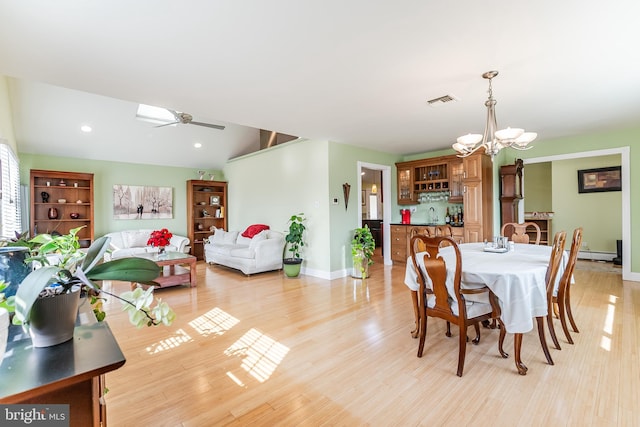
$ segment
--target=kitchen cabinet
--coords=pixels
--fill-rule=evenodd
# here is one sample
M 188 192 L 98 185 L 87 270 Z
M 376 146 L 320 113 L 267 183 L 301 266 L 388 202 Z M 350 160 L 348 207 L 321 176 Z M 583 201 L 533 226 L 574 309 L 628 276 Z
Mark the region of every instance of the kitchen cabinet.
M 449 166 L 450 174 L 449 172 L 450 182 L 449 187 L 450 191 L 450 195 L 449 200 L 450 203 L 463 203 L 463 184 L 464 172 L 463 159 L 456 156 L 453 157 L 455 158 L 450 161 Z
M 220 229 L 227 230 L 227 183 L 219 181 L 195 180 L 189 180 L 187 183 L 187 235 L 190 240 L 191 248 L 191 255 L 195 256 L 198 260 L 204 259 L 204 240 L 213 235 L 216 229 Z
M 31 236 L 43 233 L 49 234 L 53 233 L 68 234 L 71 229 L 84 226 L 78 233 L 79 242 L 82 247 L 89 247 L 94 239 L 94 195 L 93 174 L 62 171 L 39 170 L 34 169 L 30 171 L 30 230 Z
M 448 164 L 444 159 L 439 158 L 435 161 L 427 162 L 415 165 L 413 174 L 414 180 L 413 189 L 414 193 L 420 193 L 434 191 L 445 191 L 449 189 Z
M 392 261 L 404 264 L 410 255 L 410 241 L 413 236 L 417 234 L 425 234 L 426 231 L 430 236 L 440 235 L 435 226 L 431 225 L 411 224 L 391 224 L 391 249 L 392 253 L 391 257 Z M 458 243 L 464 243 L 464 227 L 452 227 L 453 239 Z
M 416 204 L 415 197 L 413 191 L 413 167 L 409 164 L 396 163 L 397 171 L 397 202 L 399 205 Z
M 482 152 L 476 152 L 476 153 L 463 159 L 464 174 L 463 183 L 464 227 L 465 231 L 464 238 L 465 243 L 482 242 L 484 239 L 491 240 L 493 236 L 493 209 L 492 196 L 493 192 L 492 177 L 492 165 L 491 158 Z
M 391 257 L 392 261 L 405 264 L 408 256 L 408 229 L 411 227 L 407 225 L 391 225 L 390 229 L 391 239 Z

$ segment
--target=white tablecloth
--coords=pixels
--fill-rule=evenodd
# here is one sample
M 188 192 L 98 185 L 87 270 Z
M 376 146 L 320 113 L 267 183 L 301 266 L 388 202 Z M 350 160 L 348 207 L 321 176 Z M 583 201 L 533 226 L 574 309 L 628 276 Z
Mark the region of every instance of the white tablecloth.
M 486 285 L 495 293 L 501 303 L 502 319 L 508 332 L 513 333 L 525 333 L 533 329 L 534 324 L 533 317 L 547 315 L 547 307 L 545 277 L 551 251 L 551 246 L 516 244 L 514 251 L 503 253 L 484 252 L 484 243 L 470 243 L 459 245 L 462 257 L 461 287 L 472 288 Z M 453 295 L 453 273 L 455 269 L 455 255 L 452 247 L 445 247 L 440 251 L 447 265 L 447 286 L 451 295 Z M 406 265 L 405 284 L 412 290 L 418 290 L 417 276 L 410 257 Z M 567 261 L 566 251 L 556 280 L 561 276 Z M 424 269 L 423 257 L 419 257 L 419 266 Z

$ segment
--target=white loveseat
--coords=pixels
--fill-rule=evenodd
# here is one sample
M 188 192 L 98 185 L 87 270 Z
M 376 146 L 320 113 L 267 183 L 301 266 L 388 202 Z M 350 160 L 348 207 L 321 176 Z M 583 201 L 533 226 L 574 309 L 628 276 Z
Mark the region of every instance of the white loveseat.
M 157 252 L 159 248 L 146 245 L 153 230 L 149 229 L 138 229 L 136 230 L 126 230 L 109 233 L 105 235 L 111 237 L 110 244 L 110 253 L 105 254 L 105 260 L 118 259 L 133 256 L 140 253 L 151 252 Z M 182 236 L 174 235 L 170 238 L 170 244 L 166 248 L 167 251 L 172 251 L 188 253 L 190 249 L 189 244 L 189 238 Z
M 264 230 L 257 234 L 253 238 L 243 237 L 241 232 L 217 229 L 204 245 L 205 259 L 207 263 L 221 265 L 239 270 L 246 275 L 262 272 L 282 269 L 283 253 L 285 242 L 284 233 L 272 230 Z

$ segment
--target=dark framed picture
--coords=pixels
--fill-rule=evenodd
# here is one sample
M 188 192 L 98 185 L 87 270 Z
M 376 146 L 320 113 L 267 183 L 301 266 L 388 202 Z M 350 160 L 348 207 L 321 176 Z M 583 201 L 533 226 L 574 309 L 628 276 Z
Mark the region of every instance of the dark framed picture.
M 621 191 L 621 166 L 615 166 L 613 167 L 609 167 L 592 169 L 578 170 L 578 189 L 579 193 L 603 192 L 610 191 Z

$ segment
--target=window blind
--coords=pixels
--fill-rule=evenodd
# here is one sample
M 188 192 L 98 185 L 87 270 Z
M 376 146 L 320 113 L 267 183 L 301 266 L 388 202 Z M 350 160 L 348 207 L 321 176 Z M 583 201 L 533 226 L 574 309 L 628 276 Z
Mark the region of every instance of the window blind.
M 16 234 L 22 233 L 21 216 L 19 169 L 18 161 L 10 146 L 4 143 L 0 143 L 0 167 L 1 171 L 0 178 L 1 182 L 0 189 L 0 202 L 1 228 L 0 233 L 3 238 L 14 238 Z

